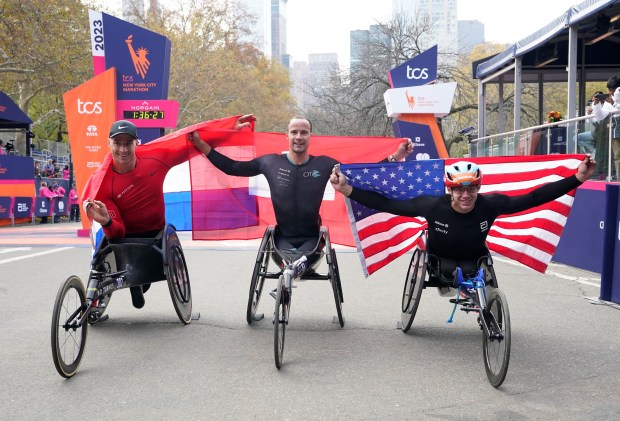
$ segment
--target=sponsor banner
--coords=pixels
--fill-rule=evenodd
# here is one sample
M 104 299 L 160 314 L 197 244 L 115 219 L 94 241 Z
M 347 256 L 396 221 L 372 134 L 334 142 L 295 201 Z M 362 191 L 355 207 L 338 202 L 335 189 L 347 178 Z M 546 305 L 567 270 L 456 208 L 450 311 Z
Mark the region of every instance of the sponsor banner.
M 89 15 L 91 38 L 91 47 L 93 60 L 94 76 L 98 75 L 106 70 L 105 63 L 105 49 L 103 27 L 103 14 L 100 12 L 89 10 Z
M 13 214 L 15 218 L 29 218 L 32 216 L 33 206 L 32 207 L 33 201 L 33 197 L 14 197 L 13 208 Z
M 148 127 L 157 128 L 166 127 L 175 128 L 177 124 L 179 104 L 177 101 L 169 100 L 118 100 L 116 106 L 116 116 L 117 120 L 125 119 L 132 122 L 138 127 Z
M 51 213 L 53 204 L 51 198 L 39 197 L 35 197 L 34 204 L 35 202 L 34 209 L 34 213 L 35 217 L 40 217 L 51 216 Z
M 68 205 L 68 199 L 65 197 L 59 197 L 54 199 L 53 203 L 54 215 L 68 215 L 69 209 L 70 209 Z
M 442 117 L 450 112 L 451 107 L 456 87 L 456 82 L 423 86 L 389 89 L 384 94 L 384 98 L 388 117 L 397 117 L 402 114 L 432 114 L 437 117 Z
M 116 73 L 115 69 L 110 69 L 68 92 L 63 95 L 69 135 L 71 142 L 71 151 L 77 190 L 81 192 L 90 176 L 100 165 L 109 150 L 108 145 L 109 130 L 116 117 Z M 84 228 L 88 228 L 88 219 L 82 214 L 82 223 Z
M 602 269 L 604 249 L 605 213 L 606 194 L 605 190 L 606 182 L 586 182 L 576 190 L 575 200 L 553 257 L 553 261 L 576 267 L 600 274 Z
M 398 88 L 424 85 L 435 82 L 437 78 L 437 44 L 429 49 L 405 62 L 389 71 L 388 75 L 391 88 Z
M 431 158 L 448 158 L 449 156 L 443 137 L 439 129 L 436 118 L 431 114 L 401 114 L 398 120 L 393 124 L 393 128 L 397 136 L 408 137 L 416 142 L 416 138 L 420 138 L 421 142 L 419 151 L 417 143 L 412 155 L 408 156 L 410 160 L 417 159 L 417 160 L 426 159 L 426 153 Z M 431 140 L 427 137 L 429 132 Z
M 32 157 L 24 157 L 12 155 L 0 155 L 0 196 L 15 196 L 19 195 L 30 196 L 34 196 L 35 192 L 34 169 L 34 161 Z
M 396 120 L 393 122 L 393 129 L 396 137 L 404 137 L 409 138 L 412 140 L 414 147 L 413 153 L 408 156 L 406 160 L 421 160 L 436 159 L 440 158 L 429 126 L 425 124 L 420 124 Z
M 7 219 L 11 217 L 11 213 L 10 212 L 11 208 L 11 204 L 12 198 L 10 197 L 0 197 L 0 219 Z
M 168 94 L 168 85 L 170 62 L 171 43 L 166 37 L 115 17 L 104 13 L 90 11 L 91 45 L 95 70 L 101 72 L 102 65 L 107 69 L 116 68 L 118 99 L 126 100 L 131 99 L 166 99 Z

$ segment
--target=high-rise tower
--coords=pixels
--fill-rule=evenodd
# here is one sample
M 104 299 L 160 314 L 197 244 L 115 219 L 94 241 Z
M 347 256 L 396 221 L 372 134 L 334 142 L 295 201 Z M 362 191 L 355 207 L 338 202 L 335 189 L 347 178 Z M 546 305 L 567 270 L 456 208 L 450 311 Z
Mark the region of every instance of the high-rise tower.
M 408 16 L 412 19 L 416 17 L 424 20 L 430 23 L 433 31 L 423 38 L 424 47 L 427 48 L 437 44 L 440 53 L 456 53 L 458 42 L 457 0 L 392 0 L 393 9 L 392 10 L 393 15 L 400 14 L 404 14 Z

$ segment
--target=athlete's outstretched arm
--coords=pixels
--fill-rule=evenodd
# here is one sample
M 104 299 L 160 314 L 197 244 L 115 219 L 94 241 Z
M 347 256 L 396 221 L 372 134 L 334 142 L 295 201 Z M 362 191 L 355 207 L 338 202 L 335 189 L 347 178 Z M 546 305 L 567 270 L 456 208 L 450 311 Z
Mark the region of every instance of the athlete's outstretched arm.
M 584 157 L 577 170 L 576 174 L 554 182 L 546 184 L 524 195 L 514 196 L 507 198 L 501 209 L 502 213 L 514 213 L 538 206 L 556 199 L 568 193 L 586 181 L 593 175 L 596 162 L 592 159 L 590 153 Z
M 200 138 L 198 132 L 194 131 L 188 135 L 188 139 L 194 146 L 197 149 L 206 156 L 212 151 L 212 147 L 207 143 Z M 235 123 L 234 129 L 238 131 L 246 127 L 250 127 L 253 121 L 257 119 L 251 114 L 240 116 Z
M 250 177 L 260 174 L 258 164 L 255 160 L 247 161 L 238 161 L 231 159 L 216 151 L 206 142 L 201 139 L 197 131 L 190 133 L 188 138 L 191 143 L 211 161 L 216 168 L 229 175 Z M 241 116 L 236 122 L 234 129 L 240 130 L 246 127 L 250 127 L 251 123 L 257 119 L 251 114 Z

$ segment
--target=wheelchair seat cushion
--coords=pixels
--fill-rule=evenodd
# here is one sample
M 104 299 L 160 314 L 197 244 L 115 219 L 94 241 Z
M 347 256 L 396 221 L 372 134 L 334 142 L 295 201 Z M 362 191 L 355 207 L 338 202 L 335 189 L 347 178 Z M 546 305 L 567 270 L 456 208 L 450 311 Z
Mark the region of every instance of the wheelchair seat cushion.
M 303 256 L 307 256 L 309 268 L 319 261 L 323 254 L 322 251 L 325 245 L 325 240 L 323 236 L 316 238 L 294 238 L 279 236 L 276 228 L 273 244 L 274 252 L 273 258 L 277 265 L 282 268 L 287 264 L 293 262 Z
M 473 260 L 465 260 L 459 261 L 452 259 L 429 254 L 428 256 L 429 286 L 447 286 L 454 287 L 455 285 L 456 268 L 461 267 L 464 278 L 470 278 L 475 276 L 480 265 L 481 259 Z M 439 285 L 431 285 L 435 283 Z

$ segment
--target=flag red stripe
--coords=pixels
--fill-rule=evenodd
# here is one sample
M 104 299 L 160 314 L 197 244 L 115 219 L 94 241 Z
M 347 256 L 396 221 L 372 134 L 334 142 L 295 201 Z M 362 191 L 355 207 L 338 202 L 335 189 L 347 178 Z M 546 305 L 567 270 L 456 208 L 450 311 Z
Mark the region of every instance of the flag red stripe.
M 502 219 L 498 219 L 494 222 L 493 226 L 498 228 L 509 229 L 530 229 L 534 227 L 540 227 L 544 225 L 545 230 L 555 235 L 560 236 L 562 232 L 564 226 L 555 222 L 542 218 L 538 218 L 527 221 L 513 222 L 506 221 Z
M 398 225 L 410 222 L 425 223 L 423 219 L 399 216 L 392 216 L 389 220 L 381 221 L 368 226 L 358 230 L 358 234 L 360 239 L 362 240 L 377 233 L 382 232 L 388 231 L 394 227 Z
M 489 248 L 493 251 L 506 257 L 510 258 L 523 264 L 539 272 L 544 273 L 548 265 L 524 253 L 518 252 L 514 250 L 506 247 L 493 244 L 489 242 Z
M 502 238 L 507 239 L 524 244 L 542 251 L 549 254 L 553 254 L 555 250 L 557 244 L 552 244 L 542 239 L 536 237 L 532 235 L 506 235 L 496 231 L 491 230 L 488 238 L 490 242 L 492 238 Z
M 393 260 L 406 253 L 406 252 L 420 243 L 420 236 L 412 245 L 405 250 L 400 250 L 396 252 L 392 253 L 388 255 L 383 259 L 367 267 L 369 275 L 377 270 L 385 266 Z
M 405 229 L 395 236 L 391 237 L 384 241 L 380 241 L 369 246 L 364 247 L 363 252 L 365 257 L 367 258 L 376 254 L 380 253 L 386 249 L 390 247 L 398 246 L 398 244 L 406 241 L 415 235 L 419 232 L 419 228 L 413 228 Z M 414 246 L 408 247 L 406 251 L 412 247 Z M 361 236 L 359 240 L 362 240 Z
M 516 213 L 508 215 L 500 215 L 500 217 L 504 216 L 508 216 L 512 217 L 517 216 L 522 216 L 539 212 L 555 212 L 566 217 L 570 212 L 571 207 L 565 204 L 558 201 L 553 201 L 545 204 Z

